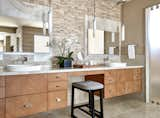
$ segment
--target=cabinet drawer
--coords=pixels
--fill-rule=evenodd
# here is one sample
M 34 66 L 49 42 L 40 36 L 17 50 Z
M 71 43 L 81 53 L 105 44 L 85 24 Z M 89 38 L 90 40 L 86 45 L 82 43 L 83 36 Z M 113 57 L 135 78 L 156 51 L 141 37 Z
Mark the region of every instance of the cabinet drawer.
M 104 71 L 100 70 L 99 71 L 95 70 L 97 71 L 88 71 L 87 75 L 95 75 L 100 74 L 104 74 Z
M 66 90 L 67 88 L 67 81 L 59 81 L 55 82 L 48 82 L 48 91 L 52 91 L 61 90 Z
M 31 94 L 35 93 L 39 93 L 46 92 L 47 90 L 47 79 L 45 74 L 41 74 L 43 75 L 30 75 L 14 76 L 7 76 L 6 79 L 6 97 L 16 96 L 21 95 Z
M 48 79 L 49 83 L 51 81 L 67 81 L 67 73 L 55 73 L 53 74 L 48 74 Z
M 48 95 L 48 108 L 49 110 L 63 108 L 67 106 L 67 91 L 60 91 L 56 92 L 49 92 Z
M 115 73 L 116 69 L 115 71 L 109 71 L 105 72 L 105 81 L 104 79 L 105 84 L 109 84 L 116 83 L 117 79 L 118 79 L 117 76 L 116 71 Z
M 117 95 L 116 88 L 116 84 L 108 84 L 106 85 L 105 86 L 105 98 L 111 98 Z
M 78 72 L 68 72 L 68 76 L 74 76 L 72 77 L 77 76 L 83 76 L 87 75 L 87 71 L 80 71 Z
M 7 98 L 6 101 L 6 118 L 15 118 L 29 115 L 34 114 L 40 112 L 47 111 L 47 94 L 39 94 L 35 95 L 29 95 L 17 97 Z
M 0 118 L 5 118 L 5 100 L 4 99 L 0 99 Z

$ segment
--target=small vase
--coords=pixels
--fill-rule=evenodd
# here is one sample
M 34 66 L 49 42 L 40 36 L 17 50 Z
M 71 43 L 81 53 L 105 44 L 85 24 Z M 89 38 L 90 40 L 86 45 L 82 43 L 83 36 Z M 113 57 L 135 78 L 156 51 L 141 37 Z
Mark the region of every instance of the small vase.
M 62 64 L 60 64 L 61 69 L 62 68 L 65 68 L 72 67 L 72 60 L 68 59 L 65 59 Z

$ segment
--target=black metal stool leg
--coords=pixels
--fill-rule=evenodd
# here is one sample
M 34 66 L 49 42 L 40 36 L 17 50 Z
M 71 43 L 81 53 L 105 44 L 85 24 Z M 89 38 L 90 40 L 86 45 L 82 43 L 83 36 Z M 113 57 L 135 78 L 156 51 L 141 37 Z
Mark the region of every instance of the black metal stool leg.
M 95 118 L 95 113 L 94 100 L 94 91 L 92 91 L 91 94 L 91 114 L 92 118 Z
M 72 92 L 71 105 L 71 117 L 74 118 L 74 87 L 72 85 Z
M 92 107 L 92 103 L 91 100 L 92 102 L 91 96 L 91 92 L 88 92 L 89 96 L 89 110 L 91 113 L 91 107 L 92 109 L 91 105 Z
M 101 89 L 100 92 L 100 111 L 101 109 L 100 113 L 101 117 L 99 118 L 104 118 L 103 113 L 103 89 Z

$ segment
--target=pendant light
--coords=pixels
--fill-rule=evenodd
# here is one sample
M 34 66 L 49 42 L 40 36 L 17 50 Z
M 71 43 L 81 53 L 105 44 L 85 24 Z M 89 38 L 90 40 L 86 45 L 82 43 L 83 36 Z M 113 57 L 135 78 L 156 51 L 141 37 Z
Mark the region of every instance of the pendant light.
M 52 33 L 52 11 L 51 0 L 49 0 L 49 5 L 48 18 L 48 34 L 51 35 Z
M 96 29 L 96 2 L 97 1 L 93 0 L 94 4 L 93 2 L 93 9 L 94 7 L 93 12 L 94 10 L 93 17 L 93 39 L 95 39 Z

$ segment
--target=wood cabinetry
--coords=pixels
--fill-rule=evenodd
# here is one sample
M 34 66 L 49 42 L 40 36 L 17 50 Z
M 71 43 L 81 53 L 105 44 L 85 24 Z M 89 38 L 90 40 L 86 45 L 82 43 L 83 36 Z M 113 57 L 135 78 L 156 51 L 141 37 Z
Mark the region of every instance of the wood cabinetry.
M 20 96 L 8 98 L 6 100 L 6 118 L 16 118 L 29 115 L 34 114 L 40 112 L 47 111 L 47 94 L 43 93 L 44 94 L 40 94 L 30 95 Z
M 48 85 L 48 91 L 52 91 L 63 90 L 67 90 L 68 84 L 67 86 L 67 81 L 60 81 L 56 82 L 49 82 Z
M 0 99 L 0 118 L 5 118 L 5 99 Z
M 67 106 L 67 92 L 68 84 L 67 73 L 55 73 L 53 74 L 48 74 L 48 110 L 57 109 L 62 108 Z
M 88 75 L 84 78 L 87 80 L 90 80 L 99 82 L 103 84 L 104 84 L 104 97 L 106 98 L 110 98 L 118 96 L 120 96 L 133 93 L 137 93 L 142 91 L 142 69 L 137 69 L 137 68 L 135 69 L 125 69 L 109 70 L 105 71 L 104 75 L 105 76 L 100 78 L 100 75 Z
M 68 81 L 67 80 L 67 73 L 56 73 L 52 74 L 36 74 L 28 75 L 30 74 L 25 75 L 5 76 L 5 78 L 0 78 L 0 98 L 4 98 L 5 99 L 0 99 L 0 116 L 3 116 L 5 113 L 6 118 L 14 118 L 21 117 L 49 110 L 54 109 L 62 108 L 67 106 L 67 85 Z M 6 93 L 6 98 L 4 94 L 4 93 Z
M 112 97 L 124 95 L 134 93 L 141 92 L 142 90 L 142 69 L 121 69 L 119 70 L 107 71 L 105 74 L 105 90 L 104 92 L 105 98 L 112 98 Z
M 0 118 L 5 118 L 5 80 L 3 76 L 0 76 Z
M 46 74 L 39 74 L 37 75 L 26 75 L 10 76 L 6 76 L 6 97 L 11 97 L 13 96 L 24 95 L 38 93 L 48 92 L 47 91 L 47 78 Z
M 1 76 L 0 79 L 0 99 L 5 97 L 5 80 L 3 76 Z
M 67 106 L 67 91 L 62 90 L 64 91 L 50 92 L 48 94 L 48 110 L 56 109 L 63 108 Z
M 96 71 L 75 72 L 61 73 L 39 74 L 28 74 L 24 75 L 8 76 L 0 77 L 0 118 L 14 118 L 21 117 L 49 110 L 62 108 L 67 106 L 68 76 L 78 76 L 85 75 L 85 79 L 87 80 L 91 80 L 99 82 L 103 84 L 104 84 L 104 97 L 107 98 L 112 98 L 112 97 L 124 95 L 139 92 L 143 91 L 142 90 L 142 69 L 137 68 L 139 69 L 124 69 Z

